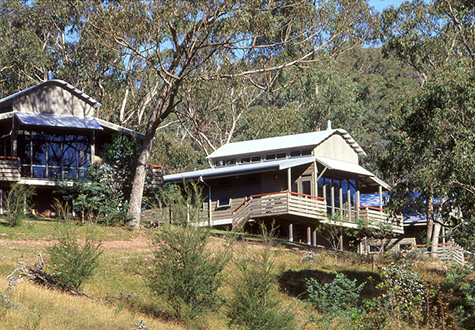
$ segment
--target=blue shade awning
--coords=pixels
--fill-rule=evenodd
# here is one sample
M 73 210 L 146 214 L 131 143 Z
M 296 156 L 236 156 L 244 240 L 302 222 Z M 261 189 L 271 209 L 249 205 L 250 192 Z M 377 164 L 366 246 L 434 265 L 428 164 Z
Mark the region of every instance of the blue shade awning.
M 57 127 L 86 129 L 102 130 L 102 127 L 95 118 L 91 117 L 81 117 L 69 115 L 40 114 L 24 112 L 16 112 L 15 115 L 23 125 L 28 125 L 54 127 Z

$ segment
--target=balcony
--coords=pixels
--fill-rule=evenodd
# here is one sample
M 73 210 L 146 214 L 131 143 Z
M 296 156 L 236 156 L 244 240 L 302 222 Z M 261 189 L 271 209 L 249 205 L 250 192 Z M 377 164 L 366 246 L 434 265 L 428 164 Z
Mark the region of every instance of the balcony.
M 292 217 L 296 217 L 302 222 L 329 223 L 333 223 L 326 215 L 335 212 L 340 212 L 342 221 L 335 224 L 351 228 L 357 228 L 359 219 L 367 220 L 369 227 L 377 228 L 384 224 L 388 224 L 394 233 L 403 233 L 402 219 L 393 218 L 382 209 L 371 207 L 360 207 L 357 213 L 354 208 L 346 209 L 342 209 L 329 207 L 324 198 L 292 192 L 277 192 L 267 194 L 253 195 L 249 197 L 239 206 L 233 212 L 233 231 L 239 230 L 248 220 L 261 218 L 281 216 Z
M 326 201 L 321 197 L 319 197 L 292 192 L 279 192 L 266 194 L 254 195 L 249 197 L 237 208 L 233 212 L 233 231 L 239 230 L 245 223 L 251 219 L 280 216 L 296 216 L 308 220 L 322 221 L 326 219 Z

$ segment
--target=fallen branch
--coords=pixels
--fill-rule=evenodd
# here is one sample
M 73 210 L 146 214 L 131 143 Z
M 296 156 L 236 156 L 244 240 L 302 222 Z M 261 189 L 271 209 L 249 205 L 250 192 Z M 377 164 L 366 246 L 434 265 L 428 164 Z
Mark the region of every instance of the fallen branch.
M 36 284 L 44 286 L 50 289 L 55 289 L 75 295 L 82 296 L 90 298 L 89 296 L 80 290 L 70 286 L 67 286 L 61 283 L 55 273 L 49 274 L 43 270 L 46 263 L 43 258 L 41 252 L 39 254 L 40 262 L 36 262 L 34 266 L 31 266 L 23 262 L 19 262 L 19 266 L 9 275 L 8 274 L 7 279 L 15 278 L 20 279 L 26 278 Z

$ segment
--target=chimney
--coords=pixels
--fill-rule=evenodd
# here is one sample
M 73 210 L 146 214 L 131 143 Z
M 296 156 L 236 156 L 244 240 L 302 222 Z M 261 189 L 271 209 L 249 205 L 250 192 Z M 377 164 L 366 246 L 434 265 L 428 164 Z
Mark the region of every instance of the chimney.
M 328 120 L 327 123 L 327 130 L 332 130 L 332 125 L 331 120 Z

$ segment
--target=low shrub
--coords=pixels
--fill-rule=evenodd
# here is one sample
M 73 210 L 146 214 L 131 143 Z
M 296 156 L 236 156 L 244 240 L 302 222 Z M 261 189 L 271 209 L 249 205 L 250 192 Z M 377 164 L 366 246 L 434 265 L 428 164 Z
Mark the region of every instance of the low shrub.
M 80 243 L 70 225 L 65 225 L 58 242 L 52 246 L 48 248 L 48 252 L 50 260 L 50 266 L 53 276 L 57 277 L 64 287 L 71 287 L 75 289 L 79 289 L 83 282 L 93 275 L 94 271 L 98 265 L 98 259 L 102 253 L 101 243 L 96 241 L 91 233 L 87 235 L 84 244 Z
M 30 186 L 16 183 L 12 185 L 10 190 L 4 202 L 5 208 L 7 212 L 5 218 L 8 226 L 13 227 L 19 226 L 22 222 L 27 216 L 27 212 L 31 207 L 31 198 L 34 196 L 35 192 L 34 188 Z
M 273 271 L 274 265 L 268 247 L 262 254 L 256 258 L 244 258 L 237 261 L 236 265 L 239 272 L 235 281 L 231 283 L 232 292 L 232 296 L 227 305 L 227 314 L 230 326 L 239 329 L 270 330 L 295 329 L 295 318 L 288 308 L 282 305 L 281 299 L 278 299 L 276 285 L 277 280 Z

